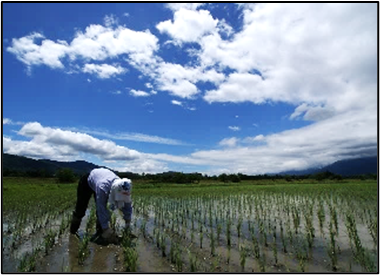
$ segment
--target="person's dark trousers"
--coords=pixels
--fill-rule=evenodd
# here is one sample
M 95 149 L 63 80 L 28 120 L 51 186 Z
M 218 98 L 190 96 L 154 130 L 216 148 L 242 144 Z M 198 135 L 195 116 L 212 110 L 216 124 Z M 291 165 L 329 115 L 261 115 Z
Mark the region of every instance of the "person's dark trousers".
M 95 192 L 91 189 L 88 183 L 88 179 L 89 173 L 88 173 L 81 177 L 79 181 L 77 189 L 77 200 L 71 223 L 70 230 L 71 233 L 74 234 L 76 233 L 80 226 L 81 221 L 84 216 L 88 206 L 88 204 L 90 200 L 92 195 L 94 195 L 95 201 L 96 199 Z M 101 227 L 99 222 L 97 218 L 97 225 L 96 223 L 97 231 L 97 232 L 101 232 Z

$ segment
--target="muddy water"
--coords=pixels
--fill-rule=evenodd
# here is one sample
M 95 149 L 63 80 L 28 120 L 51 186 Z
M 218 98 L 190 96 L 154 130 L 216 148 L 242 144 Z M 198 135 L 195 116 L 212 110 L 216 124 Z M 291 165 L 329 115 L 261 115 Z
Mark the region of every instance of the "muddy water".
M 69 272 L 80 273 L 84 272 L 88 273 L 101 272 L 99 273 L 121 272 L 125 271 L 123 251 L 122 246 L 112 244 L 107 246 L 103 246 L 90 242 L 88 247 L 89 251 L 89 255 L 81 266 L 78 262 L 78 250 L 81 239 L 67 232 L 60 237 L 56 239 L 54 246 L 49 250 L 47 256 L 42 250 L 36 262 L 36 272 L 46 273 L 54 273 Z M 173 271 L 167 260 L 161 257 L 161 252 L 157 250 L 155 246 L 142 238 L 138 238 L 136 245 L 136 249 L 138 256 L 138 267 L 137 272 L 144 272 L 142 273 L 155 272 L 167 273 Z M 46 232 L 39 232 L 28 238 L 25 237 L 19 245 L 13 250 L 6 246 L 3 246 L 3 252 L 7 250 L 7 253 L 3 253 L 3 260 L 2 262 L 3 272 L 10 273 L 16 272 L 22 256 L 33 251 L 37 247 L 42 246 L 41 241 Z M 83 235 L 89 214 L 88 210 L 79 229 L 80 235 Z M 117 215 L 117 223 L 116 227 L 120 229 L 124 224 L 120 215 Z
M 54 248 L 49 255 L 42 260 L 38 266 L 37 272 L 42 272 L 55 273 L 59 272 L 90 273 L 98 272 L 102 273 L 119 272 L 124 272 L 126 269 L 123 262 L 124 260 L 122 247 L 118 245 L 101 246 L 94 243 L 89 244 L 90 255 L 86 259 L 83 265 L 78 264 L 78 249 L 79 241 L 77 237 L 67 233 L 58 244 Z M 161 257 L 160 253 L 156 250 L 154 246 L 150 244 L 143 239 L 138 239 L 136 246 L 136 250 L 138 254 L 138 267 L 137 272 L 141 272 L 145 273 L 152 272 L 160 272 L 164 273 L 171 272 L 171 269 L 166 260 Z
M 210 228 L 204 226 L 203 244 L 201 249 L 197 219 L 195 223 L 194 239 L 191 243 L 191 221 L 187 221 L 188 227 L 185 231 L 185 238 L 176 232 L 171 232 L 171 225 L 167 224 L 164 228 L 154 224 L 154 209 L 145 217 L 138 214 L 134 214 L 134 232 L 139 235 L 135 245 L 138 256 L 137 271 L 145 273 L 155 272 L 166 273 L 178 271 L 174 265 L 170 263 L 169 257 L 162 257 L 161 250 L 156 246 L 153 232 L 156 227 L 167 236 L 166 255 L 169 255 L 170 247 L 174 242 L 180 244 L 182 248 L 183 272 L 190 272 L 188 250 L 197 260 L 197 272 L 242 272 L 239 247 L 242 243 L 246 248 L 247 254 L 244 272 L 261 272 L 260 261 L 253 256 L 251 237 L 248 227 L 248 222 L 255 221 L 255 230 L 257 239 L 259 239 L 258 228 L 255 214 L 248 219 L 248 212 L 244 212 L 242 227 L 242 237 L 238 238 L 236 228 L 236 224 L 232 223 L 231 246 L 230 253 L 227 248 L 225 230 L 225 221 L 222 225 L 223 229 L 218 243 L 216 240 L 216 256 L 211 256 L 210 240 L 209 236 Z M 53 248 L 45 256 L 43 251 L 37 261 L 36 271 L 52 273 L 69 272 L 79 273 L 86 272 L 92 273 L 96 272 L 105 273 L 125 271 L 123 251 L 122 247 L 118 245 L 101 246 L 93 243 L 89 243 L 89 254 L 83 265 L 78 264 L 78 250 L 80 239 L 66 232 L 61 238 L 57 239 Z M 269 248 L 260 243 L 261 257 L 265 257 L 265 271 L 273 273 L 281 272 L 300 272 L 300 264 L 296 257 L 298 239 L 305 239 L 305 228 L 303 216 L 301 216 L 301 222 L 298 235 L 294 234 L 294 246 L 288 245 L 288 253 L 284 253 L 281 248 L 280 230 L 278 224 L 276 229 L 277 239 L 276 243 L 278 251 L 278 264 L 275 263 L 272 245 L 273 241 L 272 236 L 268 235 Z M 305 263 L 305 272 L 331 272 L 330 260 L 327 253 L 327 249 L 329 241 L 328 229 L 327 225 L 330 219 L 326 210 L 326 219 L 323 234 L 319 231 L 318 219 L 315 210 L 313 220 L 315 231 L 315 235 L 311 259 Z M 16 272 L 20 259 L 25 253 L 33 251 L 36 246 L 40 245 L 46 232 L 38 232 L 32 236 L 26 238 L 19 244 L 17 249 L 13 251 L 3 244 L 3 260 L 3 272 Z M 343 218 L 339 217 L 339 235 L 336 240 L 340 250 L 338 254 L 338 264 L 340 272 L 363 272 L 361 266 L 354 261 Z M 372 251 L 373 247 L 373 242 L 365 225 L 358 223 L 357 228 L 363 246 Z M 144 218 L 146 222 L 146 233 L 148 237 L 144 238 L 139 228 Z M 119 231 L 125 224 L 118 213 L 116 227 Z M 80 231 L 85 231 L 89 210 L 82 221 Z M 59 218 L 57 223 L 51 222 L 50 228 L 56 228 L 59 224 Z M 269 212 L 276 213 L 276 209 L 271 208 Z M 216 227 L 214 223 L 213 229 L 216 238 Z M 377 251 L 372 252 L 377 258 Z M 267 218 L 273 220 L 273 216 Z M 3 235 L 3 239 L 8 237 Z
M 177 239 L 180 244 L 196 254 L 198 259 L 206 264 L 200 266 L 200 271 L 208 272 L 213 271 L 236 272 L 241 272 L 240 259 L 239 244 L 242 243 L 247 247 L 248 254 L 246 260 L 246 267 L 244 271 L 248 272 L 253 271 L 260 271 L 259 261 L 253 257 L 250 233 L 248 229 L 248 222 L 255 221 L 255 215 L 248 220 L 246 215 L 243 215 L 242 234 L 241 238 L 237 238 L 236 224 L 232 224 L 232 245 L 229 264 L 226 263 L 228 252 L 226 247 L 225 222 L 223 221 L 223 231 L 220 237 L 220 245 L 216 250 L 217 256 L 211 257 L 210 240 L 208 236 L 208 232 L 204 232 L 202 249 L 200 246 L 197 219 L 194 222 L 196 230 L 195 238 L 192 244 L 190 241 L 191 237 L 190 230 L 190 222 L 188 219 L 188 227 L 185 232 L 185 239 Z M 296 254 L 301 242 L 306 243 L 306 232 L 304 216 L 301 213 L 301 223 L 299 227 L 299 234 L 295 234 L 293 226 L 293 222 L 290 218 L 291 231 L 293 232 L 293 245 L 289 244 L 289 239 L 287 240 L 288 244 L 288 253 L 283 253 L 280 237 L 280 229 L 278 223 L 276 230 L 277 239 L 276 243 L 278 252 L 278 265 L 275 264 L 272 245 L 273 241 L 272 237 L 267 231 L 269 247 L 265 247 L 261 243 L 260 247 L 266 259 L 266 272 L 298 272 L 302 269 Z M 319 223 L 315 208 L 313 220 L 313 224 L 315 231 L 315 237 L 313 241 L 313 248 L 310 254 L 311 259 L 306 260 L 304 270 L 310 272 L 331 272 L 332 268 L 328 254 L 328 247 L 330 243 L 328 224 L 331 219 L 328 211 L 325 211 L 325 220 L 322 234 L 319 228 Z M 341 272 L 361 272 L 365 271 L 355 260 L 350 246 L 350 242 L 345 224 L 344 215 L 338 216 L 339 234 L 336 239 L 338 254 L 338 270 Z M 375 259 L 378 255 L 366 225 L 359 223 L 356 226 L 362 245 L 368 250 L 371 258 Z M 153 230 L 155 226 L 153 220 L 154 215 L 150 213 L 145 218 L 147 222 L 146 229 L 149 235 L 153 236 Z M 165 230 L 167 234 L 171 235 L 172 240 L 176 241 L 176 235 L 182 235 L 181 225 L 179 230 L 181 234 L 175 232 L 171 232 L 171 226 L 166 224 Z M 269 208 L 269 213 L 276 213 L 276 208 Z M 280 217 L 276 215 L 270 217 L 266 217 L 273 221 L 273 217 L 277 216 L 277 224 Z M 258 238 L 258 226 L 255 224 L 256 237 Z M 216 225 L 214 224 L 213 229 L 216 236 Z M 141 223 L 140 218 L 137 218 L 137 224 Z M 284 233 L 287 234 L 287 232 L 284 225 Z M 167 243 L 167 247 L 170 248 L 170 243 Z M 204 227 L 204 231 L 210 230 Z M 249 211 L 242 211 L 246 214 Z M 209 267 L 216 264 L 216 267 Z
M 48 256 L 44 257 L 39 263 L 37 267 L 37 272 L 46 272 L 50 273 L 65 272 L 72 272 L 76 273 L 81 272 L 99 272 L 103 273 L 114 272 L 123 270 L 122 261 L 120 260 L 122 256 L 122 251 L 121 247 L 116 245 L 102 246 L 93 243 L 89 243 L 89 255 L 83 265 L 78 264 L 78 248 L 80 241 L 75 235 L 67 233 L 55 246 L 51 251 Z

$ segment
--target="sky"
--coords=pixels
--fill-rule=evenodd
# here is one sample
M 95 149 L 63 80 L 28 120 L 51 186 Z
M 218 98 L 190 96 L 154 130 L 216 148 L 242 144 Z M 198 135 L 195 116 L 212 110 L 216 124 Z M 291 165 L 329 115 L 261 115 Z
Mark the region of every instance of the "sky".
M 120 171 L 129 171 L 137 173 L 158 173 L 166 171 L 199 172 L 210 175 L 226 173 L 262 174 L 319 167 L 344 159 L 377 155 L 378 60 L 377 51 L 377 3 L 179 3 L 2 3 L 3 15 L 2 27 L 3 105 L 3 152 L 39 159 L 66 161 L 84 160 Z

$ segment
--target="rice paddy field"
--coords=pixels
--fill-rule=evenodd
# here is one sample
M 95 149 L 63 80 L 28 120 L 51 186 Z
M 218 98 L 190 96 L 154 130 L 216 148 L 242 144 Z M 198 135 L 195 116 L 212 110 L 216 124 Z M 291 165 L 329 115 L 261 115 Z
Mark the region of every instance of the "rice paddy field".
M 294 182 L 271 181 L 229 183 L 205 183 L 185 185 L 134 183 L 132 231 L 139 237 L 131 240 L 123 231 L 123 222 L 119 213 L 113 212 L 110 225 L 123 237 L 119 245 L 101 246 L 90 241 L 91 235 L 95 233 L 95 208 L 92 200 L 80 227 L 80 238 L 68 233 L 70 218 L 76 199 L 76 184 L 58 184 L 51 179 L 3 178 L 3 206 L 2 219 L 3 225 L 2 272 L 163 272 L 234 272 L 281 272 L 353 272 L 378 273 L 378 183 L 372 180 L 358 181 L 352 180 L 315 182 L 306 180 Z

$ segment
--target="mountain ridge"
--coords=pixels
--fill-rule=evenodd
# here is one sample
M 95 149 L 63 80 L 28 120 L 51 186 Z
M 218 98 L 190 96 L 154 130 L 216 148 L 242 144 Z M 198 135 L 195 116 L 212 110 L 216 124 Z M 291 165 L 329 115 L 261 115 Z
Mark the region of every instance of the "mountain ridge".
M 54 175 L 59 169 L 66 168 L 70 168 L 76 175 L 82 175 L 91 171 L 92 169 L 102 167 L 98 165 L 82 160 L 67 162 L 44 159 L 36 160 L 31 158 L 3 153 L 2 157 L 3 175 L 5 171 L 13 171 L 24 172 L 42 170 L 49 175 Z M 272 174 L 283 175 L 301 175 L 314 174 L 328 171 L 337 174 L 344 176 L 352 176 L 366 174 L 377 174 L 378 172 L 377 156 L 369 157 L 341 160 L 320 168 L 311 168 L 303 170 L 292 170 Z

